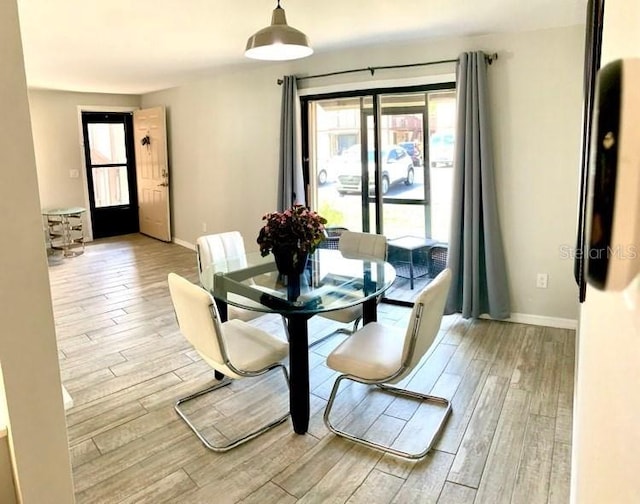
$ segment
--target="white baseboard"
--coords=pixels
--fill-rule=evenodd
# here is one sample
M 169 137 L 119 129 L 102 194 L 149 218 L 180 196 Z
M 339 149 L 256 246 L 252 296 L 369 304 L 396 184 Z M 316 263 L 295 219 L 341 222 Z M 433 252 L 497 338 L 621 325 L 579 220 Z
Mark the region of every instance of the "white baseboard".
M 195 251 L 196 249 L 195 245 L 188 242 L 175 237 L 172 239 L 173 243 L 174 243 L 184 247 L 192 250 Z
M 504 321 L 509 322 L 517 323 L 540 326 L 576 330 L 577 328 L 577 320 L 564 318 L 552 317 L 520 313 L 512 313 L 510 319 L 504 319 Z M 492 319 L 487 315 L 483 315 L 479 318 L 488 319 Z

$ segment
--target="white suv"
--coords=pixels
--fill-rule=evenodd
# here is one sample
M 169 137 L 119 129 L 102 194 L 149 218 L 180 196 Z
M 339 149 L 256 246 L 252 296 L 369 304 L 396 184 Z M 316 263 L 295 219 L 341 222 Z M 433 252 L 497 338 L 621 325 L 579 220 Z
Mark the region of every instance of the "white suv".
M 407 185 L 412 185 L 414 181 L 414 170 L 412 158 L 408 154 L 405 149 L 397 145 L 391 145 L 383 147 L 381 155 L 382 161 L 382 181 L 381 190 L 382 194 L 386 194 L 392 185 L 402 181 Z M 361 146 L 357 144 L 348 148 L 342 156 L 342 161 L 338 167 L 337 184 L 337 191 L 342 195 L 348 193 L 360 193 L 362 189 Z M 368 151 L 369 189 L 372 193 L 375 187 L 374 174 L 374 151 Z

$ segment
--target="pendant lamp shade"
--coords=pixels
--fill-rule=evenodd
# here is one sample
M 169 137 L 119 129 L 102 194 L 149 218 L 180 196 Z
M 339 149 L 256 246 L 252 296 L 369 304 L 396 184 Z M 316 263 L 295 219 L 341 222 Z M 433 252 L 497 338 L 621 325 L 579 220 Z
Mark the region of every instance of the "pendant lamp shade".
M 277 60 L 279 61 L 303 58 L 312 54 L 313 50 L 309 45 L 308 37 L 302 32 L 287 25 L 285 13 L 278 0 L 278 5 L 273 11 L 271 25 L 257 32 L 248 39 L 245 52 L 245 56 L 255 59 L 266 60 Z

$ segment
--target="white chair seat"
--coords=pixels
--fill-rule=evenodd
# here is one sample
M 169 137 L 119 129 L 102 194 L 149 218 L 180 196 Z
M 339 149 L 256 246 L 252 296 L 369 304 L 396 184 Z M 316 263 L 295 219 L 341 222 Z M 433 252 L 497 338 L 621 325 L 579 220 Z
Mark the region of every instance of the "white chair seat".
M 349 337 L 333 350 L 327 359 L 327 367 L 344 374 L 351 374 L 367 380 L 382 380 L 394 374 L 401 367 L 406 331 L 385 326 L 376 322 L 371 322 Z
M 246 322 L 248 322 L 263 314 L 257 311 L 248 310 L 228 305 L 227 311 L 227 315 L 228 319 L 237 319 Z
M 358 318 L 362 317 L 363 312 L 361 304 L 352 307 L 344 308 L 335 311 L 323 312 L 322 315 L 325 318 L 333 320 L 338 322 L 345 323 L 350 323 Z
M 250 372 L 257 372 L 267 367 L 273 363 L 285 359 L 288 355 L 288 346 L 286 342 L 240 320 L 232 319 L 222 324 L 222 335 L 229 360 L 238 368 Z M 241 378 L 226 366 L 222 366 L 203 356 L 211 366 L 217 369 L 227 376 Z
M 237 299 L 242 301 L 242 304 L 251 305 L 255 305 L 258 310 L 251 310 L 237 307 L 230 304 L 227 305 L 227 319 L 238 319 L 247 322 L 252 320 L 265 313 L 259 309 L 264 307 L 258 303 L 255 303 L 243 297 L 233 293 L 229 293 L 227 297 L 231 300 Z

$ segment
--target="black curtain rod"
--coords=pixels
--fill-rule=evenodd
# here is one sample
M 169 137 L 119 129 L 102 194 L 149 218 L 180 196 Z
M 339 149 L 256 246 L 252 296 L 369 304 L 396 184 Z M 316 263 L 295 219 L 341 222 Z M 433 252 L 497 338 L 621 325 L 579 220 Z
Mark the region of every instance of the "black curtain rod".
M 369 71 L 373 77 L 376 70 L 380 70 L 426 66 L 439 64 L 454 63 L 458 62 L 458 58 L 455 59 L 441 60 L 429 62 L 395 65 L 381 66 L 360 68 L 326 73 L 299 77 L 295 77 L 298 81 L 302 80 L 318 78 L 338 75 Z M 489 64 L 498 59 L 498 53 L 494 53 L 485 56 Z M 280 85 L 284 82 L 282 79 L 278 79 L 276 84 Z

